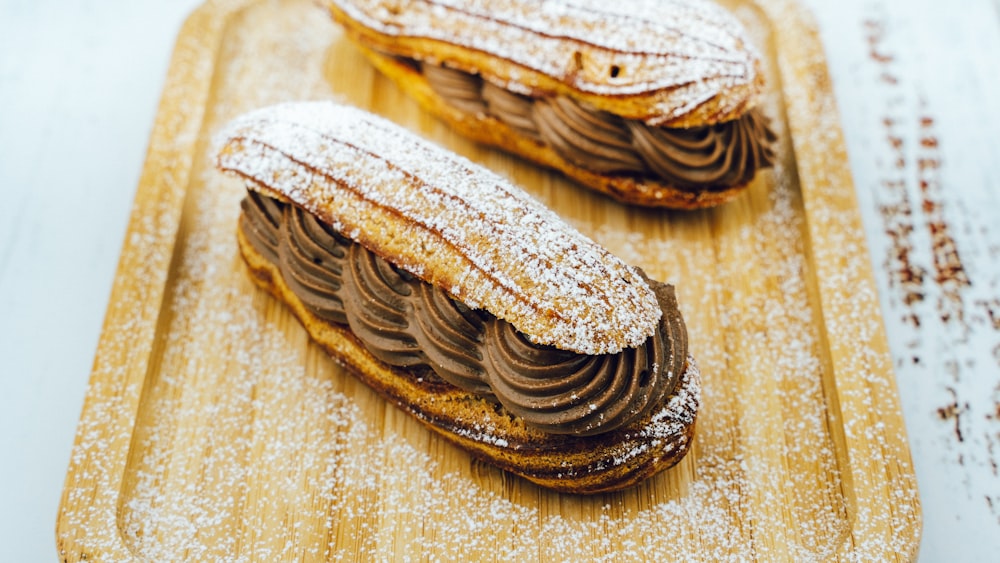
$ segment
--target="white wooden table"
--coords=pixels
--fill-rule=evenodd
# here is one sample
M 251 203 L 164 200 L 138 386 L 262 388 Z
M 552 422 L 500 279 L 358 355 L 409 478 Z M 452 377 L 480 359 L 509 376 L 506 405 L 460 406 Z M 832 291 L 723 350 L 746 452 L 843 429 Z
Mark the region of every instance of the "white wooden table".
M 901 395 L 923 505 L 922 561 L 994 560 L 1000 551 L 1000 225 L 1000 182 L 994 169 L 1000 157 L 1000 0 L 976 0 L 948 4 L 939 0 L 803 0 L 816 14 L 828 53 Z M 199 0 L 79 2 L 0 0 L 0 319 L 0 543 L 4 561 L 51 560 L 55 551 L 54 524 L 65 471 L 122 238 L 173 40 L 183 18 Z

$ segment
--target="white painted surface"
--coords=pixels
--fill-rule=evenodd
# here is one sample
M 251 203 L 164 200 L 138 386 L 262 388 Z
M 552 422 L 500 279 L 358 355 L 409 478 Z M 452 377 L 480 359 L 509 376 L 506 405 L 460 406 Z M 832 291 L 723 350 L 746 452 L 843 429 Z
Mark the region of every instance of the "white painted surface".
M 806 0 L 815 11 L 827 49 L 878 288 L 916 470 L 923 511 L 922 561 L 995 561 L 1000 550 L 1000 221 L 1000 179 L 996 171 L 1000 158 L 1000 4 L 987 0 L 968 0 L 957 4 L 932 0 L 855 0 L 836 2 Z
M 816 12 L 829 57 L 904 408 L 923 505 L 922 561 L 990 560 L 1000 549 L 1000 226 L 1000 179 L 996 170 L 1000 155 L 1000 8 L 995 0 L 965 0 L 959 4 L 930 0 L 802 0 Z M 54 525 L 66 467 L 124 230 L 172 45 L 180 24 L 198 0 L 128 2 L 117 0 L 71 2 L 0 0 L 0 249 L 0 538 L 4 561 L 49 561 L 55 556 Z
M 0 0 L 0 359 L 0 547 L 0 560 L 14 562 L 55 561 L 55 519 L 72 443 L 121 245 L 172 47 L 183 18 L 197 4 L 196 0 L 131 2 L 125 1 Z

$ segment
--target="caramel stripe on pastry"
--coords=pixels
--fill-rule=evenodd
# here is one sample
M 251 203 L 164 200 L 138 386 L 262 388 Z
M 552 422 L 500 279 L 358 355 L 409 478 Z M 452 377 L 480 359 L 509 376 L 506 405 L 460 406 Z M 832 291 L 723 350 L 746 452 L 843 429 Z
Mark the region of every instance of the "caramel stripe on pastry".
M 734 119 L 749 107 L 762 86 L 758 57 L 737 20 L 723 8 L 706 0 L 470 0 L 324 0 L 334 17 L 370 47 L 422 60 L 447 62 L 456 68 L 481 70 L 493 82 L 521 93 L 542 92 L 545 96 L 570 92 L 604 110 L 623 109 L 614 113 L 656 124 L 709 123 Z
M 688 128 L 653 127 L 636 120 L 627 120 L 607 112 L 590 108 L 565 96 L 533 98 L 505 90 L 475 75 L 438 65 L 420 64 L 419 68 L 433 90 L 447 102 L 465 113 L 490 115 L 511 127 L 547 145 L 568 162 L 598 173 L 636 174 L 657 177 L 678 188 L 688 190 L 721 189 L 747 184 L 759 170 L 773 165 L 775 136 L 762 113 L 755 108 L 734 120 L 707 126 Z
M 387 121 L 357 109 L 326 102 L 275 105 L 247 114 L 230 124 L 218 157 L 218 167 L 246 179 L 251 187 L 302 207 L 326 224 L 400 268 L 442 289 L 472 308 L 484 309 L 514 325 L 534 342 L 586 354 L 612 353 L 644 343 L 654 331 L 661 313 L 654 294 L 637 271 L 565 223 L 557 215 L 496 174 L 425 141 Z
M 583 355 L 531 343 L 510 324 L 482 311 L 474 311 L 440 290 L 393 266 L 361 246 L 326 227 L 298 207 L 251 192 L 243 202 L 240 227 L 253 248 L 269 260 L 277 262 L 282 276 L 293 293 L 316 315 L 333 323 L 346 324 L 376 358 L 396 367 L 428 366 L 446 382 L 481 396 L 494 397 L 509 412 L 524 419 L 528 425 L 553 434 L 591 435 L 612 431 L 648 415 L 673 389 L 687 359 L 686 333 L 671 287 L 648 280 L 663 312 L 655 333 L 640 345 L 615 354 Z

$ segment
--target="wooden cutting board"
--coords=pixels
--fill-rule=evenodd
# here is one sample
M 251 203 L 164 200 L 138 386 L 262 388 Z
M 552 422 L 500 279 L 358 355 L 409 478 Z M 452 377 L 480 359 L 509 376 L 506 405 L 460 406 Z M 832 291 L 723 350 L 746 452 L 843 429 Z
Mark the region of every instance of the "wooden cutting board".
M 533 560 L 907 560 L 916 557 L 920 528 L 919 501 L 870 266 L 825 61 L 811 18 L 792 0 L 734 0 L 728 4 L 749 29 L 764 56 L 769 89 L 763 106 L 781 137 L 777 169 L 759 175 L 746 195 L 718 209 L 686 213 L 630 208 L 588 192 L 555 175 L 457 137 L 376 73 L 310 0 L 211 0 L 191 16 L 180 33 L 148 150 L 66 479 L 57 525 L 59 553 L 64 560 Z M 326 98 L 365 107 L 509 177 L 584 232 L 651 276 L 675 284 L 703 376 L 702 405 L 693 450 L 678 466 L 626 491 L 589 497 L 555 494 L 478 462 L 435 436 L 357 382 L 313 345 L 291 315 L 252 284 L 236 250 L 235 231 L 242 186 L 213 170 L 213 137 L 224 123 L 241 112 L 282 100 Z

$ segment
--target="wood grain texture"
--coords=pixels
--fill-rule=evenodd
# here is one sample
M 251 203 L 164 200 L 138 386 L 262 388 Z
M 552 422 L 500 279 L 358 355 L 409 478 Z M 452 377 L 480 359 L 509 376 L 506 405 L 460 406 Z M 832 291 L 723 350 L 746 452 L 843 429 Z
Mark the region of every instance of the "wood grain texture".
M 927 560 L 992 560 L 1000 547 L 1000 473 L 1000 271 L 996 266 L 1000 253 L 1000 232 L 994 216 L 1000 207 L 1000 182 L 989 170 L 1000 158 L 995 136 L 1000 129 L 1000 106 L 994 101 L 1000 84 L 994 52 L 1000 52 L 1000 26 L 995 2 L 982 0 L 965 3 L 960 11 L 944 3 L 924 0 L 903 5 L 887 1 L 856 1 L 839 10 L 813 2 L 827 43 L 838 45 L 836 93 L 842 107 L 858 108 L 843 117 L 861 212 L 868 240 L 924 506 L 925 537 L 920 556 Z
M 732 4 L 764 52 L 771 90 L 764 105 L 783 137 L 777 169 L 760 177 L 743 198 L 716 210 L 682 214 L 627 208 L 502 154 L 471 145 L 422 112 L 369 66 L 311 2 L 234 0 L 208 3 L 189 19 L 178 41 L 130 224 L 65 486 L 57 533 L 62 559 L 391 559 L 419 553 L 424 557 L 516 560 L 645 559 L 874 560 L 911 559 L 918 549 L 920 510 L 896 392 L 828 74 L 814 27 L 796 3 L 782 0 Z M 225 121 L 246 110 L 284 100 L 332 97 L 370 109 L 506 175 L 614 252 L 659 279 L 675 284 L 703 375 L 703 402 L 694 449 L 677 467 L 625 492 L 589 497 L 553 494 L 471 460 L 388 406 L 324 356 L 283 308 L 253 287 L 237 254 L 234 233 L 242 187 L 211 168 L 212 138 Z

